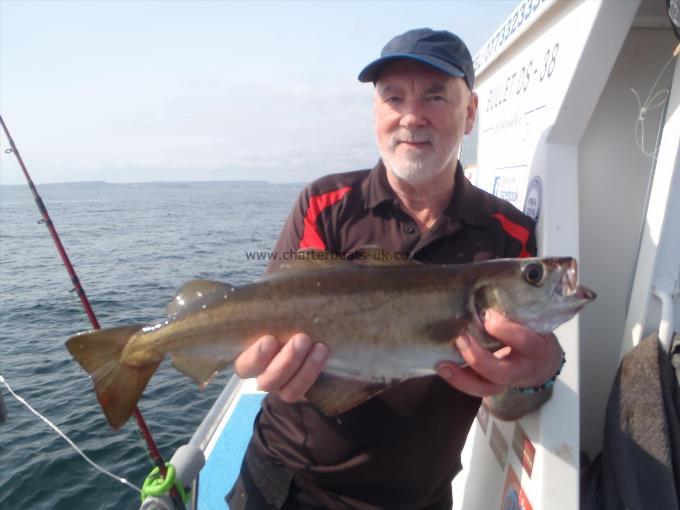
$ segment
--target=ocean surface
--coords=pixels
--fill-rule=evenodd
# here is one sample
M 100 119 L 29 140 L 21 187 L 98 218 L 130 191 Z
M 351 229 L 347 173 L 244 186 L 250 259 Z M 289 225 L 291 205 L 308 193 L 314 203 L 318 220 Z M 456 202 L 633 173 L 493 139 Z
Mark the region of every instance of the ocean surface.
M 238 285 L 258 279 L 266 265 L 266 258 L 302 185 L 250 182 L 118 184 L 92 183 L 37 185 L 102 327 L 154 321 L 164 316 L 164 308 L 184 281 L 195 279 L 214 279 Z M 91 328 L 45 226 L 36 222 L 41 218 L 27 186 L 0 186 L 0 373 L 15 391 L 62 430 L 96 462 L 139 487 L 153 466 L 133 419 L 117 433 L 110 430 L 103 416 L 88 377 L 68 353 L 63 343 L 73 334 Z M 9 411 L 6 423 L 0 423 L 0 509 L 133 509 L 139 506 L 139 494 L 95 470 L 50 428 L 19 403 L 0 384 L 0 391 Z M 150 382 L 139 406 L 166 461 L 190 437 L 231 375 L 226 370 L 202 392 L 189 378 L 175 371 L 166 360 Z M 261 260 L 250 260 L 247 253 L 260 253 Z

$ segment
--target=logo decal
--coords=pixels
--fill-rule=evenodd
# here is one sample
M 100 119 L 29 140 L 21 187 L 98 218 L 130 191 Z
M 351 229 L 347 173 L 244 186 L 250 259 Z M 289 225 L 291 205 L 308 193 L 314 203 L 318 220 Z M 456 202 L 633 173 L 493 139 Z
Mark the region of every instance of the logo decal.
M 534 176 L 528 184 L 524 206 L 523 210 L 525 214 L 532 218 L 536 222 L 538 222 L 541 210 L 542 202 L 542 182 L 540 176 Z

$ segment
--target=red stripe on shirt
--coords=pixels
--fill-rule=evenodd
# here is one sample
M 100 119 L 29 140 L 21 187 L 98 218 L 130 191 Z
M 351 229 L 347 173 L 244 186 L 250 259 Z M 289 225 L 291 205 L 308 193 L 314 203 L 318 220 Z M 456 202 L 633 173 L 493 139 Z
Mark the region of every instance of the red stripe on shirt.
M 322 250 L 326 250 L 326 245 L 320 233 L 316 224 L 318 217 L 323 210 L 333 205 L 343 198 L 345 194 L 351 190 L 351 187 L 344 187 L 337 190 L 310 197 L 309 206 L 305 215 L 303 233 L 299 247 L 301 249 L 309 248 Z
M 501 213 L 496 213 L 491 215 L 493 217 L 499 220 L 503 229 L 507 234 L 516 239 L 522 244 L 522 248 L 518 256 L 520 258 L 527 258 L 533 256 L 526 250 L 526 244 L 530 235 L 529 229 L 511 221 Z

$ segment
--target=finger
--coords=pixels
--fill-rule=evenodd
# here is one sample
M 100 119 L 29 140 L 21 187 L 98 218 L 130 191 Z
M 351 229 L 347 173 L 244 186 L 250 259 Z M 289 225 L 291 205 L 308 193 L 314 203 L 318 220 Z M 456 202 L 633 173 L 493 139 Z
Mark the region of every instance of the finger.
M 470 368 L 462 368 L 453 363 L 447 362 L 441 362 L 436 366 L 437 373 L 449 384 L 460 391 L 468 394 L 481 397 L 493 395 L 500 393 L 506 389 L 503 385 L 496 384 L 482 377 Z
M 518 379 L 523 370 L 525 370 L 526 361 L 521 357 L 515 356 L 512 360 L 508 359 L 508 355 L 500 358 L 482 347 L 474 338 L 468 335 L 463 335 L 456 340 L 456 345 L 467 365 L 482 378 L 493 383 L 508 387 L 512 382 Z
M 493 356 L 497 358 L 497 359 L 501 359 L 505 358 L 511 354 L 512 352 L 512 348 L 507 346 L 505 346 L 493 352 Z
M 557 340 L 553 335 L 551 341 L 545 343 L 540 350 L 538 350 L 531 356 L 524 356 L 530 363 L 531 370 L 527 370 L 524 374 L 523 380 L 518 381 L 516 386 L 521 387 L 528 387 L 539 386 L 543 384 L 549 379 L 555 376 L 562 365 L 563 356 L 563 352 Z
M 276 356 L 271 361 L 263 372 L 261 372 L 257 378 L 259 388 L 265 391 L 276 391 L 282 388 L 296 373 L 312 348 L 312 341 L 306 334 L 296 334 L 287 342 Z
M 242 378 L 256 377 L 265 370 L 273 358 L 279 351 L 281 347 L 277 339 L 270 335 L 266 335 L 258 340 L 239 355 L 234 362 L 234 370 L 237 375 Z
M 314 383 L 325 366 L 330 351 L 326 345 L 321 343 L 316 343 L 309 354 L 293 377 L 279 390 L 279 395 L 284 402 L 294 402 L 300 400 Z
M 492 309 L 487 309 L 484 314 L 484 328 L 488 334 L 519 352 L 526 353 L 531 353 L 540 348 L 545 344 L 546 337 L 552 335 L 541 335 L 529 329 L 525 326 L 511 321 L 498 312 Z

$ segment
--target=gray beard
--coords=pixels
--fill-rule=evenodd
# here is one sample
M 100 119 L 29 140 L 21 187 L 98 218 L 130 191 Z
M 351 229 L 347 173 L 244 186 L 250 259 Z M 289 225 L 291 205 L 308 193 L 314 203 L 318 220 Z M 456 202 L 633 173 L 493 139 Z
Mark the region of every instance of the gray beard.
M 379 146 L 379 151 L 383 162 L 387 168 L 399 179 L 412 185 L 417 185 L 430 180 L 449 168 L 451 162 L 455 157 L 455 151 L 448 155 L 448 161 L 441 157 L 436 157 L 440 154 L 434 152 L 423 158 L 400 157 L 396 156 L 392 147 L 385 150 Z

